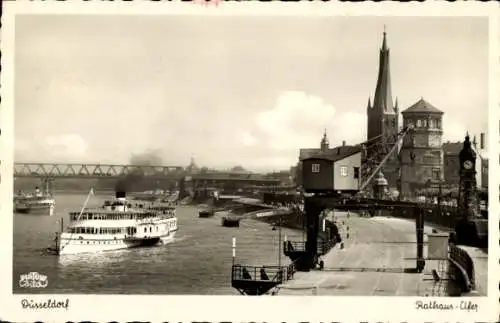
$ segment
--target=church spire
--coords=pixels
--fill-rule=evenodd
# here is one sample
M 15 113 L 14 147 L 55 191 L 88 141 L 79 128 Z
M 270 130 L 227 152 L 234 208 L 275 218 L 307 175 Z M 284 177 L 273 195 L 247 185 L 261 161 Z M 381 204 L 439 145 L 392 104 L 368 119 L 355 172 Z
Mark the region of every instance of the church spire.
M 325 151 L 329 149 L 329 141 L 327 136 L 327 132 L 325 128 L 324 133 L 321 142 L 320 146 L 322 151 Z
M 382 46 L 382 50 L 388 51 L 386 50 L 388 50 L 387 46 L 386 33 L 386 27 L 384 24 L 383 40 Z
M 392 96 L 390 74 L 390 51 L 387 44 L 387 36 L 384 25 L 383 39 L 382 46 L 380 50 L 379 66 L 379 70 L 377 83 L 373 106 L 377 110 L 381 113 L 386 114 L 395 114 L 395 111 L 393 103 Z

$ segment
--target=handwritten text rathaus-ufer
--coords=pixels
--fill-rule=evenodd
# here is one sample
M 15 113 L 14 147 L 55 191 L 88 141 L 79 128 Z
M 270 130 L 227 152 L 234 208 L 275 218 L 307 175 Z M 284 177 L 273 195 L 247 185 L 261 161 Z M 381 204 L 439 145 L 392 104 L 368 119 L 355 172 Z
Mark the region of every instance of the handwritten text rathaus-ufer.
M 460 304 L 446 303 L 446 304 L 435 301 L 416 301 L 416 309 L 421 310 L 454 310 L 473 311 L 478 312 L 478 305 L 470 301 L 460 301 Z

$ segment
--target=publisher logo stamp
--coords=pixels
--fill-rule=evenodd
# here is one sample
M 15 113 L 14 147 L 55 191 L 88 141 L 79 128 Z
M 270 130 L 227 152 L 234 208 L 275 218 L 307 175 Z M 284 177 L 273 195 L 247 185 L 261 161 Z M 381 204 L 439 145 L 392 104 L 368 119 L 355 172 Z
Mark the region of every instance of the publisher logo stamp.
M 20 288 L 43 288 L 47 287 L 48 283 L 48 279 L 46 275 L 40 274 L 37 272 L 31 272 L 27 274 L 20 275 L 19 284 Z

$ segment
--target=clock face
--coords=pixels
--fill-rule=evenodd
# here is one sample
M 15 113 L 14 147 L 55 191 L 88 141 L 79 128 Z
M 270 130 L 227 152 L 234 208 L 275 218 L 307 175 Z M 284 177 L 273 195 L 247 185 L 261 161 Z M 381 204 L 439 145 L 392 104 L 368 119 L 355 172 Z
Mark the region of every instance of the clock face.
M 467 169 L 471 169 L 473 165 L 473 164 L 470 160 L 466 160 L 463 165 L 464 165 L 464 168 Z

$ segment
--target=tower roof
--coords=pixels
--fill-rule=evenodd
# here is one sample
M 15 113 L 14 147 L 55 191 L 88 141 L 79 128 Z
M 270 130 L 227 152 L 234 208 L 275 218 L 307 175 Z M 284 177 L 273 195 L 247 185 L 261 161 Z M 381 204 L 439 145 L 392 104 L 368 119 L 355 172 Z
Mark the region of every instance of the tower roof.
M 323 136 L 321 140 L 320 145 L 321 150 L 325 150 L 329 149 L 329 141 L 327 135 L 326 129 L 325 128 Z
M 443 114 L 443 112 L 435 107 L 431 104 L 426 101 L 422 98 L 421 99 L 411 106 L 402 112 L 402 114 L 415 113 L 422 113 L 439 114 Z
M 390 73 L 389 49 L 387 44 L 387 40 L 385 28 L 384 29 L 382 46 L 380 50 L 379 69 L 376 90 L 373 103 L 373 108 L 376 109 L 385 114 L 395 114 L 395 111 L 393 103 L 391 86 Z
M 470 138 L 468 132 L 467 132 L 464 143 L 463 142 L 463 147 L 459 154 L 459 158 L 462 160 L 469 158 L 473 158 L 474 159 L 476 158 L 476 154 L 472 147 L 470 140 Z

